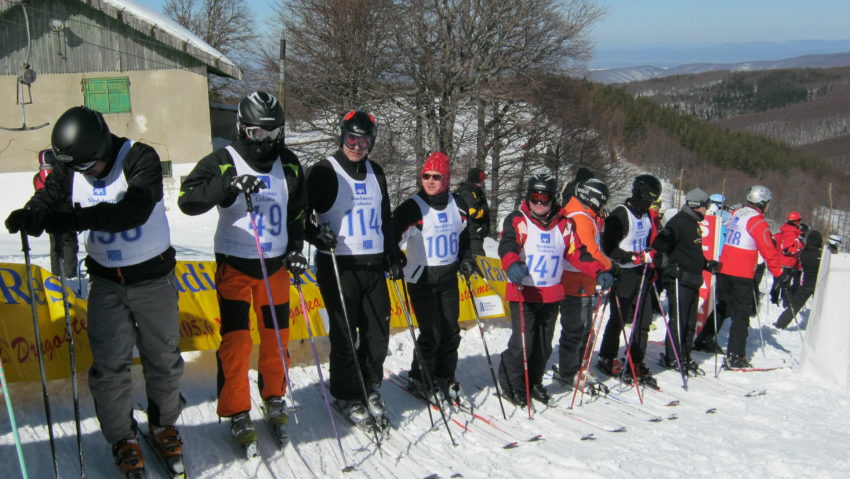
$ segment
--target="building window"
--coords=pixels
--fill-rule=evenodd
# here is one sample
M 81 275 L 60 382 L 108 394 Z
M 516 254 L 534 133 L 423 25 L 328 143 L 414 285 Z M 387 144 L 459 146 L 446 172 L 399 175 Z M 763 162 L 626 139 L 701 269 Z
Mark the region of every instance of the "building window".
M 129 88 L 130 84 L 128 76 L 118 78 L 96 78 L 83 80 L 84 105 L 89 108 L 105 114 L 112 113 L 126 113 L 131 111 L 130 93 Z

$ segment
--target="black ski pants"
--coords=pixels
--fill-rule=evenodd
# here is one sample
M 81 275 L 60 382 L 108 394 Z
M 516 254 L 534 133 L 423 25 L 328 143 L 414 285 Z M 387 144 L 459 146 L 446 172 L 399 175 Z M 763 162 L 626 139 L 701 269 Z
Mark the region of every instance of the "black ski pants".
M 667 292 L 668 304 L 668 322 L 669 334 L 665 341 L 665 353 L 668 359 L 676 357 L 677 353 L 680 360 L 689 360 L 691 356 L 692 345 L 697 322 L 697 317 L 699 297 L 699 288 L 684 286 L 679 282 L 677 287 L 677 282 L 665 282 L 665 288 Z M 674 344 L 669 340 L 674 337 Z M 681 322 L 678 320 L 681 312 Z M 681 323 L 681 336 L 679 325 Z
M 363 393 L 355 364 L 355 355 L 350 344 L 354 343 L 366 391 L 370 392 L 380 386 L 383 376 L 383 364 L 387 354 L 389 337 L 390 305 L 388 291 L 382 265 L 366 266 L 340 266 L 339 273 L 350 329 L 346 329 L 346 321 L 330 255 L 318 254 L 317 259 L 317 272 L 316 277 L 329 317 L 329 338 L 331 346 L 329 361 L 329 373 L 330 393 L 339 400 L 362 399 Z
M 780 315 L 775 324 L 776 327 L 780 328 L 784 328 L 788 326 L 814 292 L 814 288 L 810 288 L 800 287 L 791 297 L 790 304 Z
M 619 270 L 619 275 L 613 289 L 615 296 L 610 299 L 611 312 L 604 331 L 599 353 L 602 358 L 609 359 L 615 359 L 619 349 L 621 333 L 626 322 L 631 322 L 634 317 L 636 308 L 638 309 L 630 344 L 631 359 L 637 364 L 642 363 L 644 360 L 648 339 L 649 328 L 652 320 L 651 291 L 651 283 L 648 272 L 641 289 L 641 280 L 644 267 L 637 268 L 623 268 Z
M 458 348 L 461 340 L 458 322 L 459 312 L 459 292 L 457 280 L 434 285 L 424 284 L 409 284 L 408 288 L 419 329 L 417 344 L 431 379 L 444 378 L 450 380 L 454 379 L 458 360 Z M 415 353 L 411 369 L 411 375 L 423 380 L 427 378 L 419 375 L 419 363 Z
M 506 349 L 501 355 L 501 360 L 499 370 L 499 379 L 502 390 L 511 392 L 515 396 L 525 397 L 526 393 L 523 362 L 523 349 L 520 308 L 521 306 L 525 327 L 525 345 L 528 363 L 529 386 L 541 383 L 547 361 L 552 351 L 552 341 L 559 303 L 546 303 L 510 302 L 512 333 Z
M 754 307 L 753 280 L 749 278 L 744 278 L 721 274 L 717 274 L 718 309 L 722 306 L 732 321 L 730 328 L 727 353 L 746 357 L 746 342 L 748 334 L 750 317 Z M 718 322 L 718 330 L 720 327 L 720 322 Z
M 559 368 L 561 379 L 567 382 L 571 381 L 580 368 L 585 351 L 590 330 L 595 300 L 593 296 L 582 297 L 574 296 L 566 296 L 560 304 L 560 313 L 561 333 L 559 343 Z

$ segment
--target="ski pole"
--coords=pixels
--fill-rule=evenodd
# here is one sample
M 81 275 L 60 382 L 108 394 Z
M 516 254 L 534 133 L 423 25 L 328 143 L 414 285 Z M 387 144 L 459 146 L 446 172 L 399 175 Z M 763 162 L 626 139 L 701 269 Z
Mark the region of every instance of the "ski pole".
M 28 479 L 28 474 L 21 441 L 18 431 L 17 425 L 14 413 L 8 385 L 6 379 L 2 361 L 0 357 L 0 381 L 2 381 L 2 391 L 5 398 L 11 428 L 14 438 L 21 472 L 24 479 Z
M 290 376 L 286 361 L 284 349 L 280 335 L 280 329 L 275 308 L 269 277 L 266 266 L 264 255 L 260 241 L 260 237 L 258 228 L 255 217 L 252 201 L 250 194 L 246 192 L 244 195 L 258 253 L 262 273 L 271 315 L 275 332 L 275 336 L 283 370 L 287 385 L 287 395 L 293 407 L 293 413 L 296 423 L 298 423 L 298 416 L 294 407 L 295 403 L 293 398 L 292 385 Z
M 374 426 L 373 431 L 375 438 L 376 445 L 380 453 L 383 455 L 380 438 L 377 431 L 377 419 L 369 406 L 368 393 L 355 346 L 351 325 L 348 315 L 340 277 L 334 248 L 329 248 L 336 283 L 340 299 L 347 336 L 359 382 L 363 396 L 364 404 Z
M 345 465 L 342 472 L 350 472 L 355 470 L 354 466 L 348 464 L 341 441 L 340 434 L 336 425 L 333 412 L 332 412 L 326 384 L 324 379 L 312 329 L 307 310 L 307 308 L 301 286 L 301 280 L 299 275 L 295 275 L 294 280 L 296 289 L 298 294 L 303 317 L 308 334 L 314 361 L 318 374 L 322 397 L 335 435 L 342 460 Z
M 35 340 L 37 344 L 36 349 L 42 388 L 44 406 L 49 437 L 50 446 L 54 469 L 54 477 L 59 478 L 59 469 L 56 450 L 51 410 L 48 391 L 45 366 L 43 352 L 43 344 L 41 339 L 36 300 L 30 255 L 30 248 L 27 235 L 22 231 L 21 233 L 22 249 L 24 256 L 27 282 L 30 298 L 31 315 L 32 315 Z
M 669 318 L 662 305 L 659 292 L 655 284 L 653 284 L 652 287 L 657 300 L 658 300 L 659 306 L 665 326 L 667 339 L 673 346 L 673 350 L 683 381 L 683 388 L 687 389 L 687 381 L 684 372 L 681 358 L 675 344 L 674 338 L 670 329 L 670 323 Z
M 680 282 L 678 276 L 675 279 L 675 286 L 676 290 L 675 294 L 677 318 L 677 331 L 678 341 L 672 341 L 676 355 L 677 362 L 679 367 L 683 382 L 683 387 L 687 392 L 687 375 L 685 371 L 684 358 L 685 360 L 683 343 L 684 341 L 684 332 L 682 328 Z
M 583 404 L 584 388 L 589 371 L 590 364 L 592 360 L 593 351 L 601 324 L 601 320 L 604 316 L 610 295 L 610 289 L 601 292 L 601 295 L 597 301 L 597 305 L 591 323 L 590 331 L 588 333 L 584 356 L 578 373 L 573 395 L 570 406 L 571 410 L 574 406 L 578 391 L 581 390 L 582 394 L 579 404 Z
M 756 317 L 759 328 L 759 332 L 761 344 L 761 350 L 763 359 L 766 359 L 765 344 L 760 317 L 760 309 L 758 303 L 758 296 L 753 289 L 753 295 L 756 312 Z
M 797 327 L 797 329 L 801 339 L 801 342 L 804 342 L 804 338 L 802 333 L 800 324 L 797 318 L 798 310 L 795 310 L 794 305 L 793 298 L 786 288 L 785 294 L 787 295 L 789 308 L 791 309 L 792 315 L 792 319 Z M 802 309 L 802 304 L 801 307 Z
M 499 402 L 502 414 L 503 414 L 503 419 L 507 419 L 505 410 L 503 404 L 500 388 L 496 376 L 492 360 L 490 356 L 489 349 L 486 341 L 484 327 L 479 314 L 475 300 L 469 277 L 465 275 L 462 275 L 464 278 L 469 292 L 476 321 L 483 345 L 484 345 L 485 355 L 487 359 L 489 368 Z
M 522 344 L 524 378 L 526 394 L 528 419 L 532 419 L 530 389 L 529 381 L 528 360 L 526 342 L 525 319 L 524 311 L 523 290 L 522 286 L 518 284 L 519 299 L 518 303 L 519 307 L 520 323 L 520 328 Z
M 634 336 L 637 329 L 639 329 L 638 320 L 638 316 L 641 311 L 645 281 L 650 263 L 644 263 L 644 267 L 641 276 L 641 280 L 639 284 L 638 294 L 634 308 L 632 327 L 626 346 L 628 352 L 627 356 L 631 369 L 635 387 L 638 393 L 639 400 L 643 405 L 643 399 L 639 388 L 639 384 L 637 372 L 637 365 L 635 365 L 631 354 L 631 345 L 634 341 Z M 622 384 L 625 373 L 625 367 L 621 373 L 620 384 Z M 618 310 L 622 311 L 619 307 L 619 297 L 615 294 L 615 299 L 618 303 Z M 623 325 L 623 330 L 625 329 L 625 325 Z
M 409 301 L 406 289 L 405 288 L 403 299 L 398 287 L 397 280 L 389 279 L 393 285 L 398 299 L 402 304 L 402 310 L 406 319 L 407 325 L 413 341 L 414 352 L 420 365 L 420 369 L 425 377 L 426 383 L 434 396 L 444 424 L 445 428 L 449 435 L 453 446 L 457 447 L 458 443 L 454 439 L 445 414 L 442 403 L 438 399 L 436 394 L 437 390 L 436 386 L 424 360 L 424 358 L 417 343 L 412 321 L 412 317 L 408 307 Z M 430 418 L 431 414 L 430 407 L 428 407 Z M 434 424 L 432 417 L 432 428 Z
M 79 455 L 80 477 L 85 478 L 84 458 L 83 457 L 81 428 L 78 387 L 76 361 L 75 358 L 75 346 L 71 321 L 70 308 L 68 293 L 67 277 L 65 273 L 64 256 L 64 233 L 59 233 L 55 235 L 56 241 L 60 246 L 59 253 L 59 267 L 60 283 L 62 291 L 62 299 L 64 311 L 66 336 L 68 341 L 72 382 L 72 392 L 78 454 Z
M 636 367 L 631 354 L 630 339 L 631 335 L 627 336 L 625 330 L 625 324 L 622 315 L 622 307 L 618 295 L 614 294 L 614 299 L 618 309 L 618 316 L 625 345 L 627 364 L 632 373 L 632 377 L 639 400 L 640 403 L 643 404 L 643 400 L 637 376 Z M 619 380 L 618 389 L 623 390 L 622 386 L 625 378 L 625 367 L 620 375 Z M 632 331 L 637 328 L 633 322 Z

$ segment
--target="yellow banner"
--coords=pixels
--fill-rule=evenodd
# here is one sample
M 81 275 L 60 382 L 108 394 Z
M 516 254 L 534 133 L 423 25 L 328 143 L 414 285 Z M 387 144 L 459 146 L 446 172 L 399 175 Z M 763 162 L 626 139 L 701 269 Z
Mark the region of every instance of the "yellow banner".
M 0 263 L 0 352 L 9 382 L 39 380 L 39 375 L 31 312 L 24 265 Z M 220 342 L 220 317 L 214 280 L 216 264 L 212 261 L 179 261 L 175 270 L 179 295 L 180 346 L 182 351 L 207 350 L 217 349 Z M 33 275 L 37 310 L 48 379 L 69 377 L 69 349 L 65 340 L 65 319 L 59 278 L 39 267 L 33 266 Z M 497 259 L 478 257 L 477 261 L 485 278 L 473 275 L 471 284 L 481 318 L 495 318 L 505 316 L 508 308 L 504 299 L 506 277 Z M 69 293 L 78 372 L 87 369 L 92 362 L 86 330 L 87 303 L 69 288 Z M 328 328 L 324 303 L 314 276 L 309 271 L 303 275 L 302 289 L 313 336 L 325 336 Z M 291 340 L 299 340 L 308 337 L 296 286 L 291 285 L 289 323 Z M 475 320 L 470 293 L 463 278 L 458 276 L 460 295 L 460 321 Z M 391 327 L 406 327 L 407 323 L 394 287 L 388 283 L 391 302 Z M 258 340 L 254 310 L 250 308 L 252 335 L 256 344 Z

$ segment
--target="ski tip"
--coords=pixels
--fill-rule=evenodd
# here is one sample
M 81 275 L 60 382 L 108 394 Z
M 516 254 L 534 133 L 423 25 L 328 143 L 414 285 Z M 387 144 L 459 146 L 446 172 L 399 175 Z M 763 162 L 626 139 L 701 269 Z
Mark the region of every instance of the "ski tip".
M 506 449 L 511 449 L 519 447 L 519 444 L 516 442 L 511 442 L 506 444 L 501 448 Z
M 673 400 L 664 405 L 670 407 L 674 406 L 678 406 L 680 403 L 680 401 L 678 400 Z
M 620 426 L 609 431 L 615 433 L 626 432 L 627 430 L 628 429 L 624 426 Z
M 672 414 L 666 418 L 669 420 L 677 420 L 679 418 L 677 414 Z
M 655 422 L 653 423 L 662 422 L 663 420 L 660 416 L 656 416 L 649 419 L 649 422 Z
M 342 471 L 343 472 L 345 473 L 352 472 L 356 471 L 356 468 L 352 465 L 350 465 L 343 468 Z
M 528 440 L 528 442 L 532 442 L 541 441 L 543 440 L 543 438 L 542 434 L 537 434 Z
M 581 437 L 581 440 L 584 441 L 595 440 L 597 439 L 592 432 Z
M 715 414 L 717 412 L 716 408 L 711 408 L 707 410 L 704 412 L 707 414 Z
M 455 473 L 451 476 L 449 477 L 453 478 L 463 478 L 464 476 L 460 473 Z
M 440 475 L 435 473 L 436 474 L 431 474 L 427 476 L 426 476 L 422 479 L 439 479 L 440 477 Z

